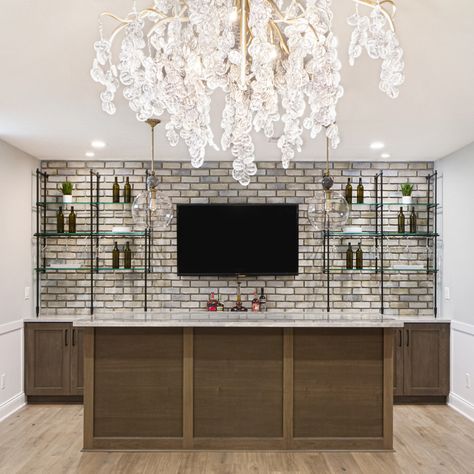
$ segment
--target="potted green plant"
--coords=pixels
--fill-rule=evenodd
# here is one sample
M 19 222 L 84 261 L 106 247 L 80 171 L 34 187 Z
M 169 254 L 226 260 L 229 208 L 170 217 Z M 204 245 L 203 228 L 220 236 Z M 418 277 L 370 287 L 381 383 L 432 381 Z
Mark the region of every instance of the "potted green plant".
M 408 205 L 412 203 L 412 194 L 414 185 L 408 182 L 405 183 L 401 185 L 402 199 L 402 203 Z
M 72 192 L 74 187 L 73 183 L 69 182 L 66 177 L 66 181 L 62 182 L 59 188 L 63 195 L 63 203 L 72 203 Z

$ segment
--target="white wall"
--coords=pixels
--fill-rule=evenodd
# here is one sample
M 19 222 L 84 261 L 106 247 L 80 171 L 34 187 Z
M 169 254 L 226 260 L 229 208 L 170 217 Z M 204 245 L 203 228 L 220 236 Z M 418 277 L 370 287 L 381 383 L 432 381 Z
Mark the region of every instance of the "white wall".
M 441 303 L 442 316 L 452 318 L 451 341 L 451 385 L 450 404 L 474 420 L 474 417 L 474 259 L 474 143 L 471 144 L 437 162 L 436 167 L 440 175 L 442 214 L 442 244 Z M 470 374 L 471 386 L 467 386 L 466 374 Z M 447 299 L 447 289 L 449 289 L 449 299 Z
M 32 199 L 33 181 L 32 174 L 39 164 L 38 160 L 7 144 L 0 140 L 0 317 L 0 420 L 16 409 L 24 403 L 23 386 L 23 319 L 32 315 L 34 295 L 33 289 L 32 232 Z M 25 300 L 25 287 L 29 287 L 31 292 L 30 300 Z M 1 388 L 2 375 L 4 375 L 5 389 Z

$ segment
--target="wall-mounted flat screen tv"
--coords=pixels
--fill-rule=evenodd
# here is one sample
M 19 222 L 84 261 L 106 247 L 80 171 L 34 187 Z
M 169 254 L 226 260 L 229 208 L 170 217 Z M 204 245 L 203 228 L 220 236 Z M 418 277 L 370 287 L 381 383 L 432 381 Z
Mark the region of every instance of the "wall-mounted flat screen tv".
M 224 275 L 298 275 L 298 205 L 288 204 L 183 204 L 177 206 L 177 267 L 178 275 L 186 276 L 207 275 L 211 276 Z

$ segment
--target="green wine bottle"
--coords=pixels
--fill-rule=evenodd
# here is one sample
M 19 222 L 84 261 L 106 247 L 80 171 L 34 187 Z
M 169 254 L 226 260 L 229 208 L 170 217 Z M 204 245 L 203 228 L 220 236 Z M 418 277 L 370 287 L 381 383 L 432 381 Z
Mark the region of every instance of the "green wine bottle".
M 129 177 L 126 177 L 126 182 L 124 186 L 124 202 L 127 203 L 131 203 L 131 186 L 129 181 Z
M 347 250 L 346 253 L 346 269 L 351 270 L 353 269 L 353 251 L 351 243 L 350 242 Z
M 361 242 L 359 242 L 357 251 L 356 252 L 356 269 L 362 270 L 363 268 L 363 252 L 361 248 Z
M 405 233 L 405 218 L 402 207 L 400 207 L 400 211 L 398 215 L 398 233 L 402 234 Z
M 71 210 L 69 215 L 68 218 L 68 227 L 69 233 L 76 233 L 76 214 L 74 210 L 74 206 L 71 206 Z
M 62 206 L 59 206 L 59 209 L 57 213 L 57 233 L 64 233 L 64 216 L 62 208 Z
M 345 190 L 345 198 L 348 204 L 352 204 L 352 196 L 353 190 L 350 177 L 348 180 Z
M 124 251 L 124 268 L 127 269 L 131 269 L 132 267 L 131 260 L 132 262 L 132 255 L 131 250 L 129 244 L 129 242 L 126 242 L 126 243 Z
M 359 181 L 359 183 L 357 187 L 357 202 L 358 204 L 362 204 L 364 201 L 364 187 L 362 183 L 362 179 L 360 176 Z
M 112 268 L 115 269 L 119 269 L 120 267 L 120 252 L 118 247 L 117 242 L 114 242 L 114 246 L 112 252 Z
M 113 198 L 113 203 L 119 203 L 120 201 L 120 187 L 118 183 L 118 179 L 116 176 L 115 179 L 112 190 Z
M 416 233 L 417 231 L 417 219 L 415 211 L 415 207 L 413 207 L 410 216 L 410 233 Z

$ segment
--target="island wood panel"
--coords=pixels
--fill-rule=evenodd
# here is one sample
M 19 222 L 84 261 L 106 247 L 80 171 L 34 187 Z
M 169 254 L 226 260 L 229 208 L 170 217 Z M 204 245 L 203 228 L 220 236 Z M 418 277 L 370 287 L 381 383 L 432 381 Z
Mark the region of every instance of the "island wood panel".
M 283 438 L 283 328 L 194 328 L 194 430 L 195 444 L 200 442 L 197 438 Z M 218 444 L 225 446 L 226 442 Z
M 294 438 L 335 438 L 339 439 L 362 438 L 373 439 L 375 446 L 383 437 L 384 395 L 384 333 L 382 329 L 362 328 L 355 329 L 338 328 L 316 329 L 294 329 Z M 341 443 L 333 441 L 334 448 Z M 353 444 L 355 449 L 360 442 L 358 441 Z
M 148 438 L 181 438 L 183 434 L 183 330 L 178 328 L 95 328 L 94 385 L 94 437 L 99 438 L 135 437 Z M 120 446 L 125 448 L 130 445 L 117 440 Z M 134 443 L 136 447 L 140 445 L 139 441 Z

